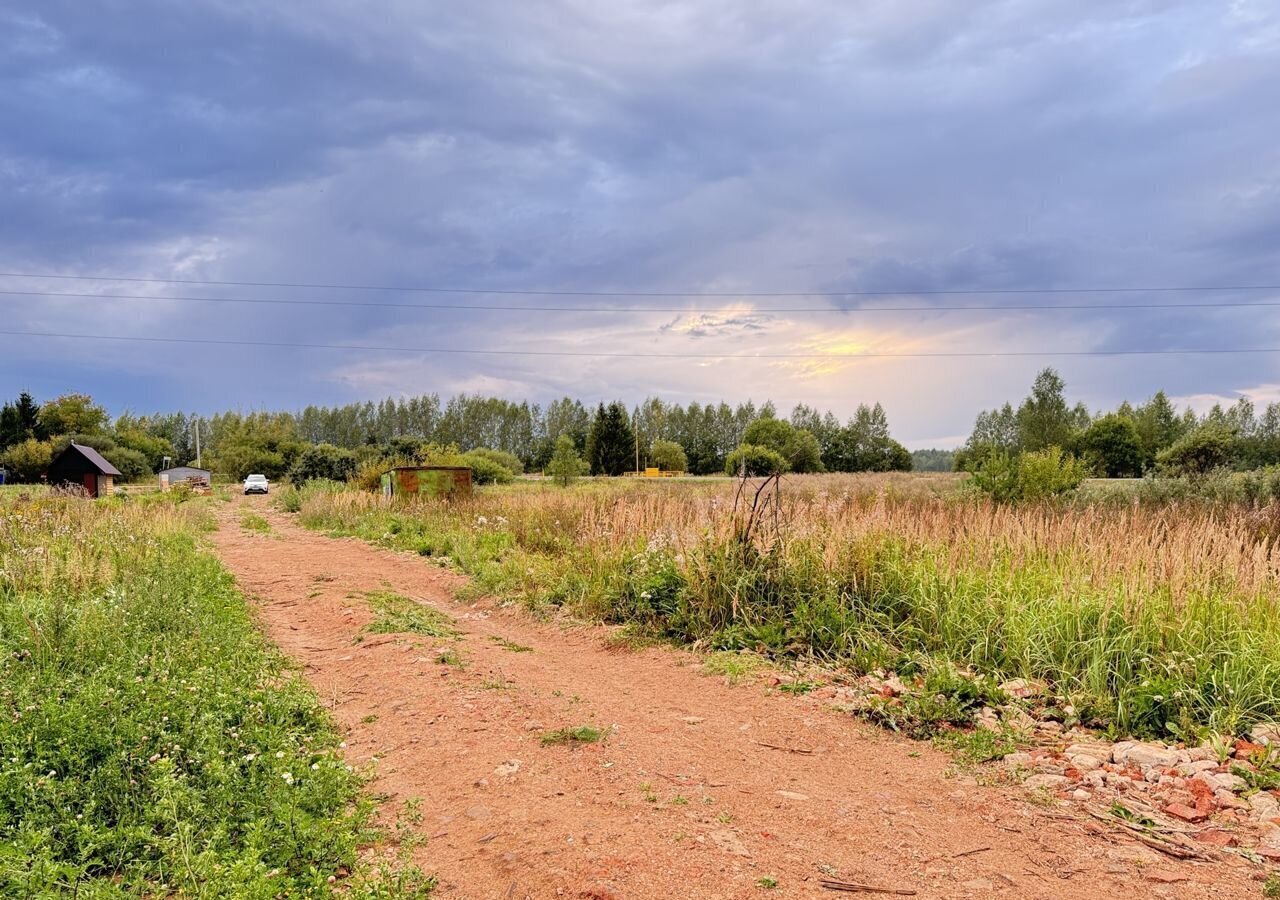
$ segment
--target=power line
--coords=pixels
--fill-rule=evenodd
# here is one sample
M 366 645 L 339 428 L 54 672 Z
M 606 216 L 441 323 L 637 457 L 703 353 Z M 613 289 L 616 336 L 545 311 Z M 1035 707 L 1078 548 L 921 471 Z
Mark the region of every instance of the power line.
M 759 353 L 755 354 L 569 351 L 436 347 L 418 347 L 311 343 L 198 338 L 181 338 L 0 330 L 0 335 L 24 337 L 58 338 L 85 340 L 300 349 L 464 355 L 580 358 L 739 359 L 802 359 L 806 360 L 920 358 L 993 358 L 1154 356 L 1177 355 L 1252 355 L 1280 353 L 1280 348 L 1208 348 L 1050 351 L 948 351 L 924 352 L 814 353 Z
M 310 298 L 256 298 L 175 296 L 0 290 L 2 296 L 169 302 L 227 303 L 255 305 L 354 307 L 471 311 L 616 313 L 624 314 L 720 312 L 715 309 L 682 307 L 626 307 L 435 303 L 401 303 L 380 301 L 333 300 Z M 1030 311 L 1036 312 L 1138 310 L 1266 308 L 1280 307 L 1280 301 L 1157 303 L 1097 303 L 1040 305 L 1026 304 L 971 304 L 951 306 L 896 306 L 752 307 L 752 313 L 812 313 Z
M 1056 288 L 1001 288 L 858 290 L 821 290 L 770 292 L 732 291 L 711 292 L 703 291 L 574 291 L 542 289 L 500 289 L 423 286 L 333 284 L 298 282 L 239 281 L 19 272 L 0 272 L 0 277 L 141 283 L 346 290 L 481 295 L 671 298 L 685 297 L 726 298 L 768 298 L 914 296 L 1033 295 L 1271 291 L 1280 290 L 1280 284 L 1246 285 L 1210 285 L 1190 286 L 1174 285 Z

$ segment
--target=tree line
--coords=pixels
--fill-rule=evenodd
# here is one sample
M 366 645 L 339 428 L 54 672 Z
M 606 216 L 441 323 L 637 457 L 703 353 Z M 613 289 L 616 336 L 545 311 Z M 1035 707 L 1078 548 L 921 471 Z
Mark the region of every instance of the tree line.
M 299 411 L 220 412 L 206 418 L 176 411 L 144 415 L 125 413 L 114 419 L 87 394 L 69 394 L 39 404 L 26 392 L 0 409 L 0 464 L 13 480 L 36 481 L 54 456 L 72 440 L 95 447 L 129 479 L 159 470 L 166 458 L 174 465 L 196 462 L 197 431 L 204 466 L 237 478 L 254 471 L 272 477 L 330 471 L 350 473 L 368 461 L 442 459 L 487 452 L 508 471 L 543 471 L 559 451 L 562 460 L 570 447 L 586 473 L 612 475 L 650 466 L 701 475 L 734 471 L 877 471 L 911 468 L 912 456 L 892 437 L 882 405 L 862 405 L 847 422 L 801 403 L 784 419 L 771 402 L 679 404 L 652 397 L 630 408 L 620 400 L 591 407 L 568 396 L 543 405 L 464 393 L 442 401 L 438 394 L 335 406 L 308 406 Z
M 1251 400 L 1242 397 L 1228 408 L 1216 403 L 1203 417 L 1190 408 L 1179 411 L 1162 390 L 1138 405 L 1125 401 L 1112 411 L 1091 412 L 1081 403 L 1069 404 L 1063 379 L 1054 369 L 1046 368 L 1038 374 L 1027 397 L 1016 407 L 1008 402 L 998 409 L 981 412 L 965 445 L 954 456 L 955 469 L 977 472 L 997 460 L 1055 451 L 1078 462 L 1085 473 L 1103 477 L 1138 477 L 1150 474 L 1193 477 L 1218 469 L 1251 470 L 1280 464 L 1280 403 L 1270 403 L 1260 414 Z

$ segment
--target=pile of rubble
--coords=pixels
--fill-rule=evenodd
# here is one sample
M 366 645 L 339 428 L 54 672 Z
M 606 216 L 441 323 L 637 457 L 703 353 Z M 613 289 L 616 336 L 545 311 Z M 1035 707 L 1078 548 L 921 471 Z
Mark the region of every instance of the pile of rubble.
M 1106 742 L 1078 729 L 1051 736 L 1037 729 L 1032 735 L 1039 745 L 1028 751 L 1011 753 L 1002 762 L 1016 773 L 1030 773 L 1023 783 L 1028 789 L 1047 792 L 1060 799 L 1084 802 L 1100 799 L 1119 803 L 1137 817 L 1165 818 L 1203 827 L 1194 834 L 1196 839 L 1219 847 L 1235 847 L 1256 830 L 1257 846 L 1253 849 L 1260 856 L 1280 861 L 1280 791 L 1255 790 L 1246 776 L 1271 768 L 1276 750 L 1280 750 L 1280 733 L 1274 726 L 1254 729 L 1249 740 L 1185 747 L 1133 741 Z
M 1062 722 L 1036 719 L 1027 709 L 1045 687 L 1020 679 L 1001 683 L 999 690 L 1012 701 L 997 708 L 983 707 L 976 716 L 976 727 L 1010 733 L 1024 749 L 1006 755 L 1000 764 L 1030 790 L 1062 800 L 1100 807 L 1131 821 L 1178 832 L 1206 846 L 1238 849 L 1274 861 L 1280 861 L 1280 789 L 1259 789 L 1272 783 L 1280 785 L 1280 725 L 1255 726 L 1248 739 L 1212 741 L 1192 747 L 1129 740 L 1113 742 L 1077 725 L 1066 727 Z M 914 690 L 893 675 L 868 675 L 852 685 L 829 686 L 821 692 L 853 712 L 875 702 L 894 701 Z

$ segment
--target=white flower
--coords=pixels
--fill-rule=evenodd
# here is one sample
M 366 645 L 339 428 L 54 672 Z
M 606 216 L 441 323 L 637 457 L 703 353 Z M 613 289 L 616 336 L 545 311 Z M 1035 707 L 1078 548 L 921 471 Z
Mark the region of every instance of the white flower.
M 294 776 L 289 772 L 284 772 L 281 776 L 284 781 L 288 784 L 292 785 L 294 782 Z

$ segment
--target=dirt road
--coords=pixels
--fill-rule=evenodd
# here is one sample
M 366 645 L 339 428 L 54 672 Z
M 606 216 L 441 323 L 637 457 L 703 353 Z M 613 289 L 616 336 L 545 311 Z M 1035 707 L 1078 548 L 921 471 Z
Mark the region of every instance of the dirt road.
M 979 785 L 972 777 L 948 775 L 949 760 L 931 747 L 882 733 L 828 708 L 820 697 L 787 695 L 760 683 L 732 685 L 703 673 L 695 655 L 664 649 L 610 651 L 601 628 L 541 622 L 491 601 L 462 602 L 454 595 L 466 580 L 417 557 L 306 531 L 257 496 L 223 506 L 213 546 L 247 593 L 256 599 L 268 635 L 298 663 L 346 731 L 348 761 L 377 772 L 371 789 L 391 816 L 407 799 L 421 798 L 419 862 L 440 877 L 442 898 L 675 898 L 838 897 L 819 883 L 826 877 L 934 897 L 1091 898 L 1262 896 L 1253 867 L 1230 855 L 1213 864 L 1176 861 L 1122 837 L 1098 835 L 1093 821 L 1036 805 L 1013 789 Z M 364 594 L 390 590 L 446 612 L 463 632 L 459 640 L 360 634 L 371 617 Z M 600 743 L 543 744 L 545 731 L 591 724 L 609 730 Z M 243 529 L 237 515 L 247 507 L 269 519 L 270 534 Z M 438 661 L 448 648 L 456 649 L 462 666 Z

